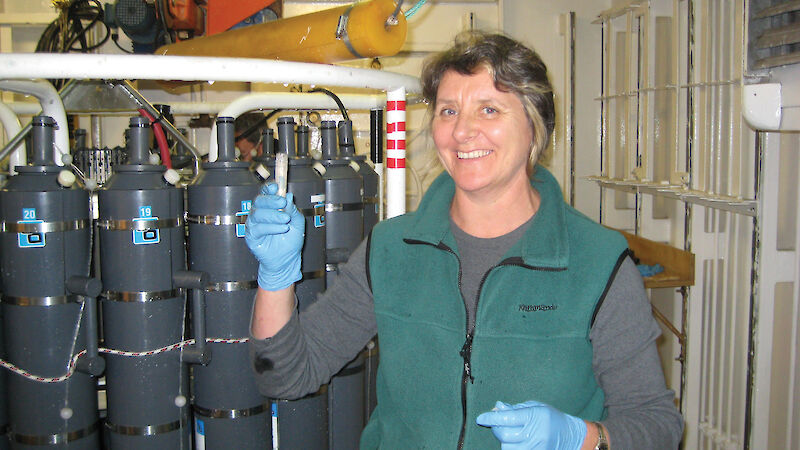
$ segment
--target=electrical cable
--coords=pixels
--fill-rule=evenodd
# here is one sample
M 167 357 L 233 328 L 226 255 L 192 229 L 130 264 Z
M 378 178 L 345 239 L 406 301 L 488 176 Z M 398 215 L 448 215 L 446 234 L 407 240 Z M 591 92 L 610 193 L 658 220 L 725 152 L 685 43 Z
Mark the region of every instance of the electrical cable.
M 167 22 L 167 8 L 165 0 L 155 0 L 155 8 L 157 13 L 157 17 L 161 26 L 161 30 L 160 34 L 155 37 L 154 44 L 158 42 L 158 38 L 163 35 L 164 39 L 163 44 L 172 44 L 175 40 L 169 30 Z
M 337 96 L 332 92 L 326 89 L 322 88 L 315 88 L 308 91 L 310 93 L 317 92 L 321 92 L 326 94 L 332 98 L 335 101 L 339 108 L 344 120 L 350 120 L 346 109 L 341 101 L 338 96 Z
M 128 54 L 134 54 L 134 52 L 126 49 L 121 46 L 118 42 L 119 37 L 117 33 L 113 33 L 111 37 L 112 42 L 117 46 L 117 48 L 124 52 Z
M 111 38 L 111 31 L 108 25 L 103 22 L 104 15 L 102 5 L 99 0 L 72 0 L 68 2 L 62 2 L 58 17 L 49 24 L 42 33 L 36 45 L 35 52 L 58 53 L 64 53 L 75 51 L 86 53 L 102 46 Z M 90 45 L 87 40 L 87 33 L 97 25 L 102 25 L 105 29 L 105 34 L 99 42 Z M 58 90 L 63 86 L 66 80 L 50 80 Z M 84 25 L 85 20 L 89 23 Z

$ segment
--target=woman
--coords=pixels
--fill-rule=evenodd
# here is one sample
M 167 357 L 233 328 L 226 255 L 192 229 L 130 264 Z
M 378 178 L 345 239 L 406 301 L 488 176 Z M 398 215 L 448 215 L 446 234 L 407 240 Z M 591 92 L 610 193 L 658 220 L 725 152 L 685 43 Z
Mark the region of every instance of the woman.
M 432 113 L 432 133 L 445 171 L 428 189 L 417 211 L 380 223 L 352 256 L 336 283 L 300 319 L 295 311 L 292 284 L 300 279 L 300 256 L 304 222 L 288 195 L 283 200 L 270 185 L 256 200 L 248 221 L 248 243 L 259 261 L 259 289 L 254 305 L 251 346 L 256 374 L 266 396 L 292 399 L 314 391 L 357 354 L 377 329 L 382 352 L 377 383 L 378 405 L 362 435 L 361 448 L 493 448 L 499 440 L 503 448 L 587 449 L 614 448 L 677 448 L 682 428 L 680 416 L 672 404 L 673 392 L 666 390 L 654 342 L 660 331 L 654 322 L 638 271 L 630 260 L 624 238 L 596 224 L 566 205 L 554 177 L 535 163 L 548 142 L 554 126 L 553 96 L 544 64 L 532 50 L 505 36 L 470 33 L 459 36 L 454 46 L 426 63 L 421 82 Z

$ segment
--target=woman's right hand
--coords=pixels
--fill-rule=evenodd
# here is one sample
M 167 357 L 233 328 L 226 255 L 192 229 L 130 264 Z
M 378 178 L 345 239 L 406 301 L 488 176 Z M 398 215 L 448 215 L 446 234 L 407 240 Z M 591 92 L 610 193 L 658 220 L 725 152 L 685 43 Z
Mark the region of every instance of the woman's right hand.
M 285 289 L 301 279 L 301 252 L 304 240 L 305 219 L 293 203 L 293 194 L 289 192 L 285 198 L 277 195 L 278 187 L 274 182 L 262 187 L 261 191 L 254 201 L 246 223 L 246 242 L 251 251 L 259 262 L 258 283 L 262 289 L 270 291 Z

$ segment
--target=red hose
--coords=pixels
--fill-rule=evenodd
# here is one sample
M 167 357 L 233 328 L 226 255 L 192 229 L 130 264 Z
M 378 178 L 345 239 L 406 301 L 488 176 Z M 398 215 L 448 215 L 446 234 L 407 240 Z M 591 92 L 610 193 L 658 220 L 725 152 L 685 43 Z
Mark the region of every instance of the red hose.
M 156 121 L 152 115 L 144 109 L 138 109 L 139 113 L 150 121 L 153 128 L 154 134 L 159 146 L 162 162 L 168 169 L 172 169 L 171 157 L 169 151 L 169 147 L 166 138 L 166 136 L 160 123 Z

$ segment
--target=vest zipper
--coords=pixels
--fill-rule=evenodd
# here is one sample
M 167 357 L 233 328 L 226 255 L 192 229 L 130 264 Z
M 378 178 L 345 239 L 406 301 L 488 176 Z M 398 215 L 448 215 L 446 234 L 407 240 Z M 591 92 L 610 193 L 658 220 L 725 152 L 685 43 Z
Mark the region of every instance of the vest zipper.
M 560 271 L 560 269 L 554 269 L 535 267 L 524 264 L 521 259 L 515 258 L 508 258 L 489 268 L 483 276 L 479 284 L 476 296 L 474 312 L 476 316 L 470 328 L 469 321 L 469 313 L 465 305 L 465 309 L 467 313 L 465 328 L 466 330 L 466 338 L 461 350 L 460 354 L 464 360 L 464 367 L 462 375 L 461 397 L 462 403 L 462 425 L 457 450 L 463 450 L 467 419 L 467 385 L 475 382 L 472 374 L 471 357 L 472 348 L 477 317 L 478 305 L 483 286 L 491 271 L 501 266 L 517 266 L 529 269 L 538 270 L 547 270 Z M 459 260 L 459 293 L 461 290 L 461 265 Z M 455 253 L 444 245 L 440 245 L 455 255 Z
M 463 359 L 461 390 L 462 416 L 462 423 L 457 446 L 457 450 L 463 450 L 467 416 L 467 388 L 468 382 L 474 382 L 474 378 L 471 373 L 471 357 L 472 343 L 474 328 L 470 330 L 469 323 L 469 315 L 466 306 L 465 300 L 461 294 L 462 286 L 462 271 L 460 258 L 452 249 L 445 244 L 440 242 L 436 247 L 446 251 L 455 256 L 458 263 L 458 291 L 465 306 L 465 312 L 466 316 L 465 323 L 466 337 L 460 353 Z M 479 287 L 478 295 L 481 292 Z M 482 279 L 481 286 L 484 283 Z
M 465 342 L 460 353 L 464 361 L 464 369 L 462 375 L 461 397 L 462 401 L 462 426 L 458 443 L 458 450 L 463 450 L 466 430 L 467 418 L 467 388 L 468 384 L 474 383 L 474 376 L 472 375 L 471 356 L 475 327 L 477 320 L 477 310 L 481 292 L 485 281 L 492 270 L 501 264 L 489 268 L 483 276 L 480 282 L 476 295 L 474 312 L 476 316 L 472 322 L 472 326 L 470 326 L 469 313 L 465 302 L 466 322 L 465 326 L 466 332 Z M 459 276 L 459 291 L 461 291 L 460 278 Z M 459 273 L 461 272 L 460 267 L 460 260 L 459 263 Z
M 468 384 L 474 383 L 474 376 L 472 375 L 471 356 L 475 327 L 477 317 L 478 303 L 483 286 L 490 272 L 496 268 L 504 265 L 517 266 L 534 270 L 553 271 L 560 271 L 565 269 L 557 268 L 535 267 L 524 264 L 521 258 L 507 258 L 496 265 L 489 268 L 482 278 L 478 288 L 475 305 L 476 318 L 473 322 L 472 328 L 469 324 L 469 313 L 461 291 L 462 277 L 461 261 L 457 254 L 449 247 L 443 243 L 433 244 L 428 242 L 409 239 L 404 239 L 405 243 L 431 245 L 454 255 L 458 263 L 458 284 L 459 294 L 464 302 L 465 311 L 466 315 L 465 324 L 466 335 L 464 344 L 460 352 L 464 362 L 462 372 L 461 392 L 462 414 L 462 423 L 457 446 L 457 450 L 463 450 L 466 430 L 467 416 L 467 390 Z

